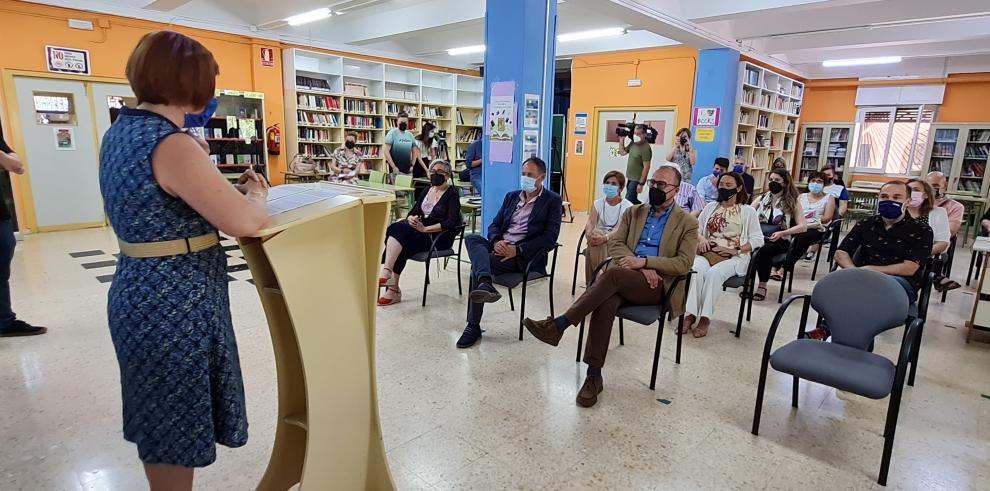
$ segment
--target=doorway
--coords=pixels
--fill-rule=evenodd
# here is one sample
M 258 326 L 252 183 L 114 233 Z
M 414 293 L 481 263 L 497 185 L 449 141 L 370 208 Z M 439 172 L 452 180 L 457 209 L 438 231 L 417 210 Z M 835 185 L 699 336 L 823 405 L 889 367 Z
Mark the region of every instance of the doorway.
M 27 171 L 26 178 L 29 185 L 21 188 L 27 228 L 40 232 L 106 226 L 99 181 L 99 149 L 100 141 L 122 106 L 134 106 L 133 94 L 127 84 L 91 82 L 79 80 L 15 75 L 14 82 L 16 112 L 20 128 Z
M 650 174 L 660 165 L 666 161 L 665 156 L 673 136 L 676 113 L 675 109 L 653 108 L 640 109 L 629 108 L 612 110 L 596 110 L 595 141 L 592 182 L 593 201 L 604 196 L 602 192 L 602 177 L 607 173 L 614 170 L 626 174 L 627 156 L 619 154 L 619 137 L 616 133 L 616 129 L 619 124 L 634 121 L 638 123 L 648 123 L 658 131 L 656 142 L 651 145 L 653 155 Z M 648 202 L 648 191 L 645 187 L 639 196 L 640 202 Z M 627 176 L 627 180 L 640 178 L 638 176 Z

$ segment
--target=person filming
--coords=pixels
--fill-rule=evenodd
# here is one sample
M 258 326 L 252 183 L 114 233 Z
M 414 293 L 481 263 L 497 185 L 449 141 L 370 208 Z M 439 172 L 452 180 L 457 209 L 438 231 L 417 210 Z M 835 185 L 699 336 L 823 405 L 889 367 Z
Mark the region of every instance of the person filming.
M 642 124 L 635 124 L 632 138 L 632 144 L 627 146 L 625 137 L 619 136 L 619 154 L 624 156 L 628 155 L 626 174 L 627 179 L 626 194 L 626 199 L 633 204 L 640 204 L 639 196 L 643 191 L 645 183 L 649 174 L 652 157 L 652 149 L 646 137 L 646 126 Z

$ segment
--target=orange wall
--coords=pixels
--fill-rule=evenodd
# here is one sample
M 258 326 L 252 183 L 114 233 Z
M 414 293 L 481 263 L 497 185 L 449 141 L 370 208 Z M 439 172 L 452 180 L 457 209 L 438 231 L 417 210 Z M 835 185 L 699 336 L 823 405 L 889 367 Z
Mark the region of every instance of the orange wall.
M 694 81 L 697 62 L 697 49 L 677 47 L 634 51 L 575 57 L 572 64 L 571 97 L 568 119 L 566 177 L 568 197 L 575 211 L 589 209 L 594 157 L 591 145 L 596 135 L 594 115 L 596 108 L 627 108 L 667 106 L 676 106 L 675 128 L 689 126 L 691 108 L 694 92 Z M 588 113 L 587 135 L 574 135 L 574 113 Z M 585 140 L 585 152 L 583 156 L 574 155 L 574 143 L 578 138 Z M 639 79 L 643 81 L 642 87 L 627 87 L 629 79 Z M 654 154 L 654 163 L 663 158 Z

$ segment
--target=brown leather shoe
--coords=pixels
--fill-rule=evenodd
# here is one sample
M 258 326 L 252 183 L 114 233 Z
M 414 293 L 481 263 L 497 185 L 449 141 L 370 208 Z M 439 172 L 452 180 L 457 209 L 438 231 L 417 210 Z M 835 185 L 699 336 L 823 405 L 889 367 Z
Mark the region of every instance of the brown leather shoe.
M 537 321 L 527 318 L 524 320 L 524 324 L 528 331 L 536 338 L 545 343 L 553 346 L 557 346 L 563 334 L 564 333 L 556 328 L 553 317 L 547 317 L 545 320 Z
M 603 378 L 600 376 L 588 376 L 585 381 L 576 398 L 577 405 L 588 408 L 596 405 L 598 394 L 603 391 Z

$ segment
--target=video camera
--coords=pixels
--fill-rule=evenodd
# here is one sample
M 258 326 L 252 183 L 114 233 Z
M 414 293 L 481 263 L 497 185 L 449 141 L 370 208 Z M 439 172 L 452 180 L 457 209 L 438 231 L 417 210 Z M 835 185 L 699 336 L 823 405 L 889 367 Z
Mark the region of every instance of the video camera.
M 625 138 L 626 137 L 632 138 L 637 123 L 635 123 L 635 116 L 634 114 L 633 121 L 619 124 L 616 128 L 616 134 L 621 137 Z M 645 137 L 646 141 L 650 144 L 656 143 L 658 132 L 657 130 L 648 124 L 644 123 L 639 123 L 644 127 Z

